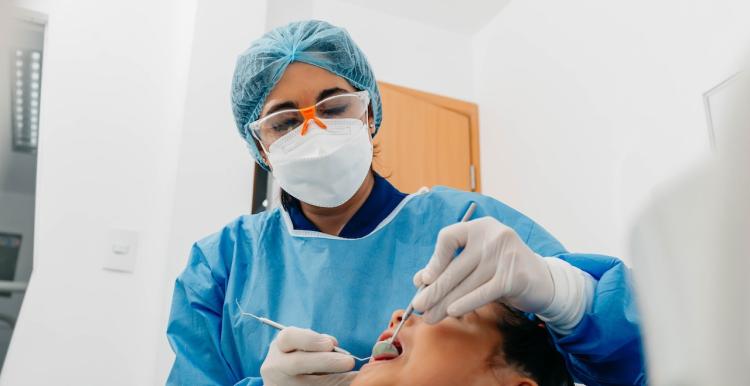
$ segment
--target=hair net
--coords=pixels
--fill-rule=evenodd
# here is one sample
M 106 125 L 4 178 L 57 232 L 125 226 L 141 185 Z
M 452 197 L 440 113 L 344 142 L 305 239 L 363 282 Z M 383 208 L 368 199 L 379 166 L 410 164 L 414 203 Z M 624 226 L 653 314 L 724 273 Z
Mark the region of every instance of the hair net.
M 257 120 L 268 95 L 282 76 L 287 66 L 294 61 L 303 62 L 320 67 L 348 80 L 353 87 L 369 92 L 376 130 L 380 127 L 382 116 L 381 98 L 374 75 L 364 54 L 357 46 L 345 30 L 322 21 L 313 20 L 295 22 L 271 30 L 255 41 L 238 58 L 232 82 L 232 107 L 237 127 L 257 161 L 263 167 L 268 169 L 251 135 L 246 128 L 247 124 Z

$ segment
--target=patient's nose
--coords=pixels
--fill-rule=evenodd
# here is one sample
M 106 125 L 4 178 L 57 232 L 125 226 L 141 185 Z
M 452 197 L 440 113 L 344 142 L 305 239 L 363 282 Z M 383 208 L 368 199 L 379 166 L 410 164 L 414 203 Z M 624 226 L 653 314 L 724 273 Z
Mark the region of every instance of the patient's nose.
M 394 328 L 401 322 L 403 315 L 405 311 L 401 309 L 399 309 L 394 312 L 391 317 L 389 325 L 389 328 Z

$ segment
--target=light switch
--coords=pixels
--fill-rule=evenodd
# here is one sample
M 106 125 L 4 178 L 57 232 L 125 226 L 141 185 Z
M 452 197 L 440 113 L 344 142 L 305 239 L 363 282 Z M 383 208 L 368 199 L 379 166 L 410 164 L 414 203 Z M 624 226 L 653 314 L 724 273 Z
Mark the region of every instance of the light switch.
M 134 231 L 114 229 L 109 233 L 109 248 L 106 252 L 103 264 L 103 269 L 131 273 L 134 271 L 137 252 L 138 233 Z
M 112 247 L 112 252 L 118 255 L 124 255 L 129 253 L 130 249 L 130 245 L 114 243 Z

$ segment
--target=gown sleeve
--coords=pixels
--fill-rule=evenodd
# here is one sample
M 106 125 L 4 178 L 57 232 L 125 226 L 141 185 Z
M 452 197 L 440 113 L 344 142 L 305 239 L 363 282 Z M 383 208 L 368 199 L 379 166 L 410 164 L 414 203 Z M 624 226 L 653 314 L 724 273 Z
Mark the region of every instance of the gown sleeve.
M 638 314 L 627 268 L 620 260 L 607 256 L 580 254 L 564 254 L 557 256 L 589 274 L 597 279 L 592 307 L 570 334 L 563 336 L 553 333 L 553 337 L 559 350 L 564 353 L 571 373 L 580 381 L 589 386 L 630 385 L 646 385 L 645 368 Z
M 632 288 L 629 269 L 617 258 L 602 255 L 559 252 L 555 256 L 588 273 L 596 280 L 592 305 L 578 325 L 568 334 L 564 336 L 549 330 L 558 349 L 563 355 L 569 370 L 576 380 L 589 386 L 634 385 L 646 385 L 647 383 L 640 328 L 640 320 Z M 544 240 L 555 240 L 544 229 L 535 225 L 528 240 L 532 244 Z
M 200 248 L 196 244 L 192 249 L 187 269 L 176 280 L 167 334 L 170 345 L 176 356 L 173 366 L 166 384 L 170 386 L 199 385 L 210 385 L 261 386 L 263 382 L 260 376 L 239 379 L 222 353 L 220 343 L 220 336 L 223 306 L 225 295 L 224 286 L 216 280 Z

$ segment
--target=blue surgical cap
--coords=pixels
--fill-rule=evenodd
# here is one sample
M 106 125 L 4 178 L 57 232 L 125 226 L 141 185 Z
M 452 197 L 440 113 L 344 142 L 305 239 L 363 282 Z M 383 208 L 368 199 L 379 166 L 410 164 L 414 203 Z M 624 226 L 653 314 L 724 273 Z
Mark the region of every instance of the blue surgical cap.
M 376 133 L 382 119 L 382 110 L 380 93 L 373 73 L 365 56 L 345 30 L 323 21 L 308 20 L 296 22 L 271 30 L 255 41 L 238 58 L 232 82 L 232 107 L 237 127 L 241 135 L 246 141 L 257 162 L 264 168 L 268 169 L 253 138 L 246 128 L 248 123 L 257 120 L 269 93 L 277 83 L 290 63 L 297 61 L 317 66 L 345 79 L 358 90 L 368 90 L 375 121 Z

